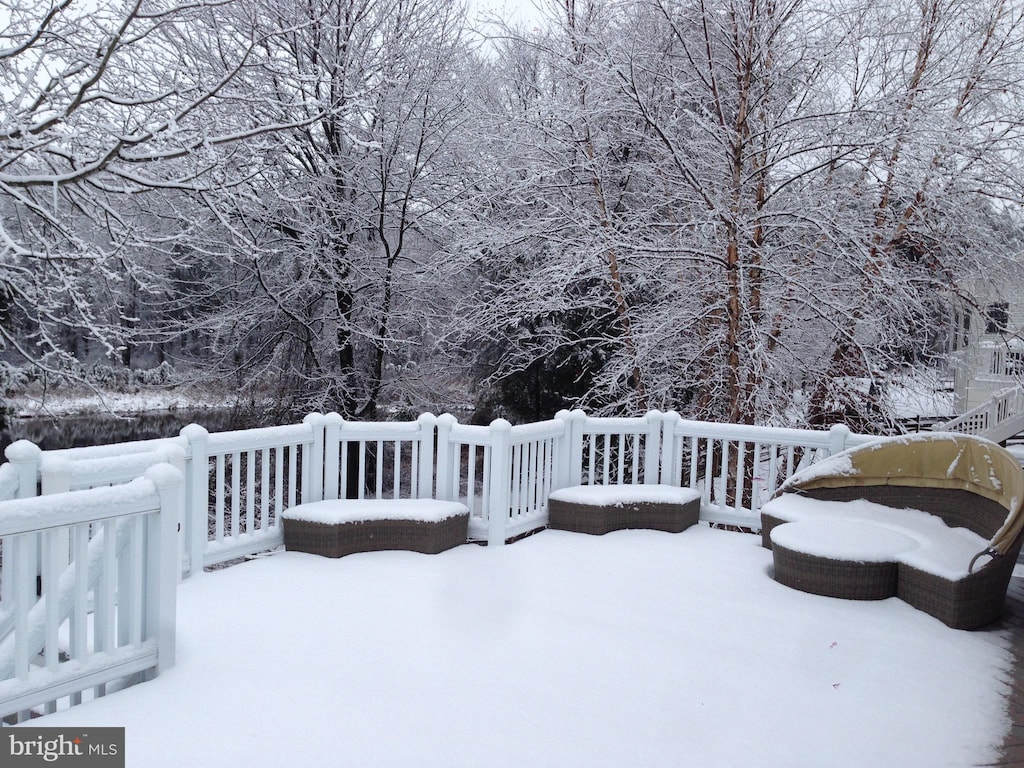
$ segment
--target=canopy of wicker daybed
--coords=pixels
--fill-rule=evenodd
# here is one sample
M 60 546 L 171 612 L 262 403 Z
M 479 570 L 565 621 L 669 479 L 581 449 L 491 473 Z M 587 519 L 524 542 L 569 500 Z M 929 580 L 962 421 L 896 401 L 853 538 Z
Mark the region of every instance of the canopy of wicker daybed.
M 779 493 L 812 491 L 816 489 L 860 488 L 887 486 L 968 491 L 997 503 L 1006 509 L 1006 518 L 990 541 L 989 550 L 1005 555 L 1024 529 L 1024 473 L 1015 457 L 996 443 L 972 436 L 953 433 L 921 433 L 877 440 L 831 457 L 795 475 L 779 489 Z

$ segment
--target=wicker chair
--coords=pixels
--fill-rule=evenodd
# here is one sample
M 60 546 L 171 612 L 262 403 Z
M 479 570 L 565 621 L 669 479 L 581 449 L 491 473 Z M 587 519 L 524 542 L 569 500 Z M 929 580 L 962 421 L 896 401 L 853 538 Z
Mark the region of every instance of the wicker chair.
M 1007 588 L 1024 538 L 1024 475 L 1016 459 L 996 444 L 970 436 L 936 433 L 880 440 L 842 453 L 791 477 L 762 511 L 762 543 L 773 550 L 776 580 L 804 591 L 853 599 L 873 599 L 896 596 L 954 628 L 974 629 L 1000 618 Z M 856 505 L 847 503 L 863 500 L 894 510 L 918 510 L 939 517 L 949 529 L 966 528 L 988 543 L 966 562 L 949 564 L 958 576 L 941 575 L 923 567 L 905 552 L 895 552 L 890 559 L 872 562 L 823 556 L 809 547 L 796 549 L 783 545 L 797 529 L 783 532 L 779 527 L 787 524 L 798 525 L 807 518 L 857 520 Z M 798 514 L 787 500 L 797 496 L 821 502 L 820 516 L 811 504 L 802 503 Z M 888 528 L 887 521 L 876 518 L 865 524 Z

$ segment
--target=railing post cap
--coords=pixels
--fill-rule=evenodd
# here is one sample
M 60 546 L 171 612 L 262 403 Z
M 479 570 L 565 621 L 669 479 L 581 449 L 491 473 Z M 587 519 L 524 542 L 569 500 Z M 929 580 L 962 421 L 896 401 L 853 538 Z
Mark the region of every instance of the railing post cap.
M 565 420 L 571 417 L 571 412 L 566 409 L 561 409 L 557 411 L 554 418 L 561 420 Z
M 829 430 L 831 434 L 835 435 L 839 435 L 841 434 L 845 436 L 849 435 L 851 431 L 847 425 L 843 424 L 835 424 Z
M 340 414 L 335 411 L 332 411 L 324 415 L 323 419 L 325 426 L 340 426 L 344 424 L 344 419 Z
M 587 416 L 585 411 L 577 408 L 571 411 L 570 417 L 577 420 L 584 420 Z
M 150 467 L 146 470 L 144 477 L 149 480 L 155 485 L 157 489 L 165 489 L 180 486 L 183 480 L 183 476 L 179 469 L 168 463 L 163 462 Z
M 453 414 L 446 412 L 437 417 L 437 422 L 439 426 L 444 426 L 449 428 L 457 423 L 458 419 Z
M 430 412 L 424 412 L 417 417 L 416 421 L 421 424 L 428 425 L 432 425 L 436 423 L 439 418 Z
M 512 426 L 510 422 L 503 418 L 498 418 L 491 422 L 490 427 L 491 430 L 497 432 L 510 432 Z
M 655 409 L 651 409 L 646 412 L 644 417 L 647 421 L 660 420 L 664 414 L 659 410 Z
M 209 435 L 209 431 L 197 423 L 191 423 L 183 427 L 178 433 L 187 440 L 193 442 L 206 439 Z
M 42 451 L 37 445 L 27 440 L 23 439 L 14 442 L 5 449 L 5 456 L 11 463 L 36 461 L 40 458 Z
M 323 424 L 325 417 L 322 413 L 312 412 L 303 417 L 303 423 L 313 426 L 319 426 Z

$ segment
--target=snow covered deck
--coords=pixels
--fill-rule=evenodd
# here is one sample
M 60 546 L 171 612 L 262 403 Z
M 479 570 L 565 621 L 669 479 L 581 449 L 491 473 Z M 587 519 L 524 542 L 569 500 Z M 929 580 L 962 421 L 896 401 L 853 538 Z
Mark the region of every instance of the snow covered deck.
M 188 580 L 179 587 L 178 664 L 155 680 L 45 718 L 46 726 L 126 726 L 128 765 L 175 768 L 185 765 L 495 766 L 770 766 L 827 765 L 839 768 L 884 765 L 961 768 L 995 762 L 1010 723 L 1005 706 L 1012 658 L 1001 633 L 955 631 L 896 599 L 867 603 L 814 597 L 779 585 L 768 574 L 772 556 L 755 537 L 697 526 L 681 534 L 626 530 L 595 538 L 547 530 L 508 547 L 463 546 L 429 558 L 406 552 L 375 552 L 334 560 L 293 553 L 276 554 Z

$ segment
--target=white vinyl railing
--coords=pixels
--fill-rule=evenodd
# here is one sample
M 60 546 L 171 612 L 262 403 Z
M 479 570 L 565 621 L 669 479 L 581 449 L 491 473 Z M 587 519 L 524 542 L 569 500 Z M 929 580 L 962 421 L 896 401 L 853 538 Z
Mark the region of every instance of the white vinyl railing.
M 390 422 L 352 422 L 343 420 L 336 412 L 323 418 L 324 447 L 323 498 L 432 498 L 434 483 L 434 441 L 436 417 L 431 414 L 424 414 L 414 421 Z
M 871 441 L 874 437 L 853 434 L 844 426 L 835 426 L 829 432 L 822 431 L 708 423 L 684 420 L 673 413 L 666 420 L 666 439 L 661 463 L 664 483 L 700 490 L 702 495 L 701 518 L 706 521 L 752 529 L 760 529 L 760 509 L 772 496 L 785 479 L 800 469 L 845 449 Z
M 311 415 L 300 424 L 258 429 L 210 433 L 198 425 L 189 425 L 180 433 L 188 442 L 188 464 L 186 488 L 188 511 L 184 533 L 187 540 L 189 572 L 197 572 L 208 566 L 279 546 L 284 542 L 280 517 L 283 510 L 306 500 L 321 498 L 323 454 L 323 416 Z
M 469 535 L 471 539 L 485 540 L 490 544 L 502 544 L 510 539 L 545 526 L 547 522 L 547 497 L 553 489 L 565 484 L 558 475 L 567 445 L 567 422 L 563 418 L 532 424 L 513 426 L 504 419 L 497 420 L 489 426 L 461 425 L 448 413 L 438 418 L 437 497 L 443 499 L 461 501 L 470 509 Z
M 4 598 L 0 605 L 0 717 L 15 716 L 19 722 L 31 717 L 31 707 L 42 706 L 48 714 L 64 704 L 79 704 L 84 696 L 104 696 L 109 684 L 155 674 L 173 664 L 175 649 L 175 594 L 180 561 L 177 554 L 176 531 L 182 507 L 182 478 L 180 470 L 166 464 L 147 469 L 145 476 L 126 484 L 0 502 L 0 537 L 4 542 Z
M 51 711 L 61 696 L 76 704 L 87 687 L 102 695 L 106 682 L 157 666 L 172 646 L 154 638 L 153 606 L 174 604 L 151 594 L 164 571 L 188 575 L 214 564 L 279 547 L 283 542 L 282 511 L 303 502 L 341 498 L 436 498 L 463 501 L 470 509 L 469 538 L 497 546 L 547 525 L 549 494 L 556 489 L 579 484 L 665 484 L 693 487 L 702 493 L 701 520 L 759 530 L 759 508 L 793 471 L 841 450 L 873 439 L 838 426 L 827 432 L 685 421 L 676 414 L 653 411 L 639 418 L 592 418 L 580 411 L 561 411 L 550 421 L 514 426 L 501 418 L 486 426 L 462 425 L 452 416 L 426 414 L 407 422 L 348 422 L 336 414 L 310 414 L 300 424 L 210 434 L 197 424 L 184 428 L 179 437 L 120 445 L 46 452 L 23 440 L 8 447 L 0 478 L 0 709 L 22 712 L 42 702 Z M 153 485 L 130 478 L 153 472 L 156 465 L 170 464 L 185 474 L 180 503 L 157 502 Z M 41 665 L 55 682 L 42 693 L 33 670 Z
M 29 444 L 9 447 L 10 467 L 0 473 L 0 498 L 21 492 L 28 496 L 124 482 L 162 461 L 182 467 L 186 477 L 186 503 L 180 527 L 183 574 L 282 545 L 281 511 L 298 503 L 326 498 L 440 498 L 463 501 L 470 509 L 470 538 L 498 543 L 546 525 L 549 492 L 567 485 L 661 483 L 698 488 L 703 494 L 702 516 L 706 521 L 757 527 L 760 506 L 790 474 L 803 465 L 871 438 L 852 435 L 842 426 L 829 432 L 685 421 L 676 414 L 654 411 L 638 418 L 593 418 L 580 411 L 563 411 L 550 421 L 513 426 L 500 418 L 488 426 L 462 425 L 452 416 L 427 414 L 408 422 L 349 422 L 334 414 L 311 414 L 300 424 L 210 434 L 197 424 L 186 427 L 178 438 L 44 453 Z

